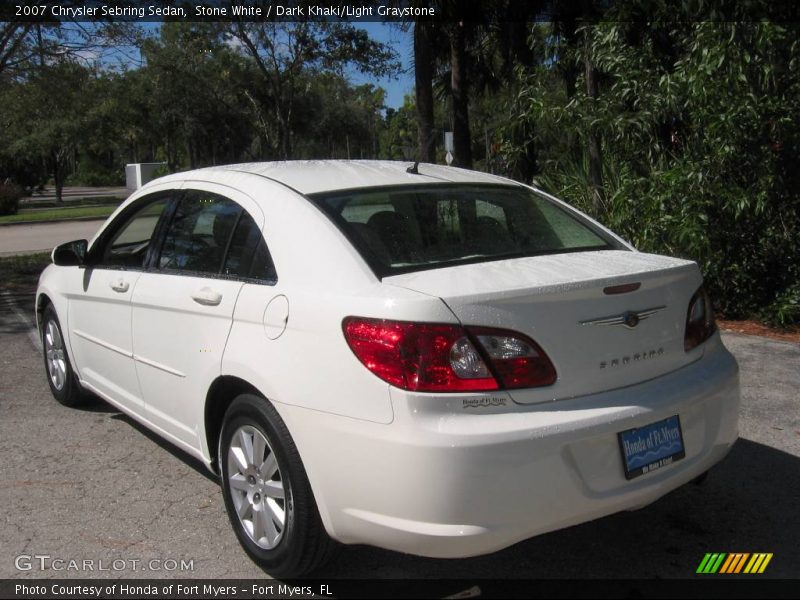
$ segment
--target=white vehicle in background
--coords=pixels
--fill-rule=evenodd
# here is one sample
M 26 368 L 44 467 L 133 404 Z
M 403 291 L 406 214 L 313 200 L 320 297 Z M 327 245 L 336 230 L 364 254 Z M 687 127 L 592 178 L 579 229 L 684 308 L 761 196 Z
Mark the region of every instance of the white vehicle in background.
M 720 342 L 698 267 L 691 261 L 640 253 L 598 223 L 543 192 L 500 177 L 436 165 L 362 161 L 315 161 L 232 165 L 161 177 L 136 192 L 115 212 L 94 239 L 58 246 L 40 280 L 36 303 L 49 385 L 57 401 L 73 406 L 88 389 L 220 473 L 225 502 L 234 530 L 247 553 L 275 576 L 297 576 L 318 567 L 336 543 L 363 543 L 429 557 L 464 557 L 492 552 L 534 535 L 647 504 L 702 474 L 725 456 L 737 438 L 739 394 L 737 363 Z

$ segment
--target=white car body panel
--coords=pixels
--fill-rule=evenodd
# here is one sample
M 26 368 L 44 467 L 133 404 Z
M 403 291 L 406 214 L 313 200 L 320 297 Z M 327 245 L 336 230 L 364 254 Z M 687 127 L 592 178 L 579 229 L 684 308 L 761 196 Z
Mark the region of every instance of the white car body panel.
M 499 177 L 433 165 L 419 165 L 420 176 L 405 171 L 410 164 L 368 161 L 301 161 L 211 168 L 161 178 L 135 192 L 109 220 L 152 191 L 202 188 L 238 201 L 260 225 L 278 274 L 275 284 L 143 271 L 48 266 L 40 280 L 36 306 L 48 297 L 66 330 L 66 347 L 83 385 L 213 468 L 215 431 L 206 431 L 206 402 L 209 389 L 220 376 L 244 381 L 271 402 L 288 427 L 300 454 L 327 532 L 344 543 L 364 543 L 425 556 L 460 557 L 491 552 L 537 534 L 646 504 L 701 474 L 723 458 L 737 438 L 738 368 L 716 334 L 693 351 L 682 350 L 688 301 L 703 280 L 693 262 L 621 250 L 560 254 L 479 263 L 378 278 L 336 225 L 301 194 L 376 186 L 464 182 L 524 186 Z M 471 393 L 424 393 L 399 390 L 369 372 L 350 349 L 342 331 L 343 318 L 354 317 L 501 327 L 530 335 L 549 355 L 560 379 L 550 387 Z M 681 419 L 686 458 L 629 481 L 624 476 L 616 433 L 675 415 Z M 666 307 L 633 329 L 579 322 L 662 305 Z M 603 296 L 601 287 L 634 282 L 643 284 L 634 294 Z M 205 287 L 222 295 L 218 306 L 199 305 L 191 296 Z M 664 347 L 660 360 L 633 360 L 632 355 Z M 600 368 L 599 363 L 630 355 L 632 360 L 616 369 Z M 130 286 L 124 295 L 109 288 L 122 277 Z M 628 249 L 626 242 L 597 224 Z
M 388 384 L 373 376 L 364 380 L 362 372 L 364 368 L 352 354 L 342 334 L 341 321 L 352 313 L 367 316 L 389 315 L 393 319 L 414 321 L 424 317 L 441 322 L 457 323 L 457 319 L 440 300 L 405 290 L 391 290 L 375 285 L 357 295 L 325 295 L 306 289 L 282 284 L 280 280 L 275 288 L 246 284 L 240 295 L 233 326 L 222 366 L 223 374 L 236 376 L 253 383 L 277 402 L 326 412 L 336 415 L 387 424 L 393 420 Z M 276 295 L 284 295 L 289 298 L 289 316 L 284 333 L 276 339 L 270 339 L 264 332 L 263 315 L 268 301 Z M 298 377 L 298 373 L 313 369 L 314 377 Z M 258 356 L 260 360 L 253 362 L 252 355 Z
M 66 294 L 69 305 L 67 320 L 74 363 L 82 380 L 105 395 L 117 398 L 120 403 L 134 411 L 143 408 L 143 400 L 133 360 L 133 350 L 130 325 L 131 319 L 131 295 L 141 273 L 110 270 L 97 271 L 91 278 L 71 280 L 72 288 Z M 74 274 L 80 276 L 85 274 L 84 269 Z
M 202 446 L 202 440 L 198 435 L 203 413 L 203 402 L 197 403 L 196 398 L 204 398 L 212 382 L 220 375 L 222 359 L 232 323 L 232 319 L 238 295 L 243 283 L 238 281 L 210 280 L 206 278 L 156 273 L 143 273 L 136 285 L 132 300 L 132 335 L 135 365 L 148 419 L 176 437 L 194 446 Z M 220 304 L 212 306 L 198 304 L 192 297 L 205 289 L 221 295 Z

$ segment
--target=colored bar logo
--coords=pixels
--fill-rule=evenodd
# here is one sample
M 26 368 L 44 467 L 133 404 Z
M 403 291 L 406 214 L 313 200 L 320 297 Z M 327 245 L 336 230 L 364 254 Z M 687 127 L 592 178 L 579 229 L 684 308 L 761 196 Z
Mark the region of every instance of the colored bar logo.
M 697 574 L 762 574 L 766 569 L 773 556 L 773 553 L 706 553 L 696 571 Z

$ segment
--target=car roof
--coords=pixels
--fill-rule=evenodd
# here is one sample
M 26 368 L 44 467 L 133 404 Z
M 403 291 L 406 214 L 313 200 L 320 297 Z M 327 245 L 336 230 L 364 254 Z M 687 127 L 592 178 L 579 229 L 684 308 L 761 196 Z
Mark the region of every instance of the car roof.
M 409 173 L 408 169 L 413 165 L 413 161 L 343 160 L 296 160 L 237 164 L 212 167 L 174 174 L 156 181 L 163 182 L 188 179 L 216 174 L 246 173 L 261 176 L 283 184 L 303 194 L 313 194 L 321 192 L 370 187 L 450 183 L 483 183 L 511 185 L 520 185 L 511 180 L 490 174 L 447 166 L 424 163 L 418 164 L 417 173 Z

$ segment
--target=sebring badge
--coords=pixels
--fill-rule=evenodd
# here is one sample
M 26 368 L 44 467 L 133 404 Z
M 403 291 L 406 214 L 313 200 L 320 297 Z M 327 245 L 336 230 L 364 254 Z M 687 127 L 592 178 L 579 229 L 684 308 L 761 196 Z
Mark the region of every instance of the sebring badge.
M 638 311 L 626 311 L 622 314 L 595 319 L 580 321 L 580 325 L 622 325 L 629 329 L 635 328 L 640 322 L 665 309 L 664 305 Z

